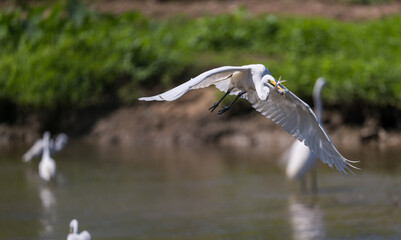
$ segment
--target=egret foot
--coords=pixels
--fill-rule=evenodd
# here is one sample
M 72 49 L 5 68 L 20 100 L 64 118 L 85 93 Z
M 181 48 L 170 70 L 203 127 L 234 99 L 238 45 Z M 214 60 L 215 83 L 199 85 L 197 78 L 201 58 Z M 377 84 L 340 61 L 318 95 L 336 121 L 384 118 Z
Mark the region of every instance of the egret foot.
M 216 109 L 221 102 L 234 88 L 233 86 L 232 88 L 228 89 L 228 90 L 221 99 L 208 109 L 209 111 L 210 109 L 211 113 Z
M 212 112 L 218 107 L 219 103 L 217 102 L 215 103 L 213 103 L 215 104 L 208 109 L 209 110 Z
M 229 106 L 222 106 L 222 109 L 218 111 L 219 116 L 221 114 L 222 114 L 227 111 L 231 108 L 231 105 L 227 105 Z

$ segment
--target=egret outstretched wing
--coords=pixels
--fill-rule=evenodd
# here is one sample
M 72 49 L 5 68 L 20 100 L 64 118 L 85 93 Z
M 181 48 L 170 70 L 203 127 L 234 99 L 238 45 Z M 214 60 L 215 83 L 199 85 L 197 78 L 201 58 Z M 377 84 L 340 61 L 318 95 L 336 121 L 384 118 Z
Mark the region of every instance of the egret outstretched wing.
M 44 142 L 43 138 L 37 140 L 34 144 L 23 156 L 23 161 L 28 163 L 31 159 L 40 155 L 43 153 L 44 143 Z M 62 150 L 67 143 L 68 141 L 68 137 L 66 134 L 62 133 L 58 134 L 54 140 L 52 139 L 49 140 L 49 151 L 52 153 L 58 152 L 58 151 Z
M 66 144 L 67 144 L 68 140 L 68 136 L 66 134 L 62 133 L 59 133 L 53 141 L 52 139 L 52 145 L 50 147 L 50 151 L 53 152 L 57 152 L 63 149 Z
M 39 156 L 41 153 L 42 155 L 43 147 L 43 141 L 42 139 L 38 139 L 34 144 L 23 156 L 23 160 L 24 162 L 28 162 L 33 158 Z
M 168 91 L 161 94 L 149 97 L 145 97 L 139 98 L 139 100 L 146 101 L 172 101 L 177 99 L 190 90 L 202 88 L 207 87 L 213 84 L 220 90 L 226 92 L 228 88 L 231 78 L 234 73 L 238 71 L 251 71 L 251 68 L 244 66 L 240 67 L 224 66 L 207 71 L 188 81 Z M 234 91 L 230 94 L 235 94 L 238 92 Z
M 348 166 L 354 167 L 348 162 L 352 162 L 342 156 L 333 145 L 313 111 L 309 106 L 286 88 L 285 94 L 280 93 L 276 90 L 271 90 L 267 101 L 264 101 L 259 98 L 256 93 L 251 91 L 242 96 L 244 98 L 248 100 L 256 110 L 280 126 L 292 135 L 309 147 L 311 151 L 325 163 L 331 167 L 335 166 L 336 169 L 347 174 L 347 171 L 351 171 Z

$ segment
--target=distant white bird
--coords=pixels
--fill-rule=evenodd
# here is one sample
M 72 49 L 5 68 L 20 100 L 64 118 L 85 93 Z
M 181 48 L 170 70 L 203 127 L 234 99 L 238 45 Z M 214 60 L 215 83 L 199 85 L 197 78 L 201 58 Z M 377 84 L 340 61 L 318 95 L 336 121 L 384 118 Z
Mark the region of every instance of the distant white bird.
M 351 171 L 349 167 L 355 167 L 350 164 L 354 162 L 345 158 L 339 153 L 330 140 L 316 116 L 309 106 L 281 84 L 280 78 L 277 82 L 266 67 L 260 64 L 248 65 L 235 67 L 231 66 L 225 66 L 207 71 L 192 79 L 164 93 L 150 97 L 143 97 L 138 99 L 144 101 L 172 101 L 177 99 L 190 90 L 207 87 L 214 84 L 219 90 L 227 92 L 219 101 L 212 106 L 209 110 L 213 111 L 228 94 L 237 95 L 230 105 L 221 107 L 223 108 L 217 114 L 221 114 L 227 111 L 240 96 L 249 101 L 256 110 L 280 126 L 299 140 L 304 142 L 316 156 L 331 167 L 335 166 L 338 171 L 346 173 Z
M 317 183 L 316 168 L 317 158 L 309 149 L 305 144 L 301 142 L 296 140 L 291 146 L 289 150 L 286 152 L 284 157 L 287 162 L 286 173 L 288 178 L 294 180 L 300 180 L 302 192 L 306 189 L 306 181 L 305 177 L 306 173 L 311 172 L 311 187 L 313 192 L 317 192 Z M 318 78 L 314 86 L 313 93 L 313 97 L 315 109 L 316 116 L 320 121 L 322 114 L 322 104 L 320 96 L 322 88 L 327 84 L 323 78 Z
M 28 162 L 34 157 L 38 156 L 42 153 L 42 158 L 39 164 L 39 175 L 43 180 L 48 181 L 55 176 L 56 172 L 56 165 L 55 160 L 51 158 L 50 153 L 56 152 L 61 150 L 65 145 L 67 143 L 68 139 L 67 135 L 63 134 L 63 133 L 56 136 L 55 140 L 50 139 L 50 133 L 46 131 L 41 139 L 37 140 L 33 146 L 24 154 L 23 159 L 24 162 Z
M 49 144 L 50 138 L 50 134 L 49 132 L 45 132 L 43 136 L 43 151 L 42 158 L 39 164 L 39 175 L 43 180 L 48 181 L 53 177 L 55 176 L 56 172 L 56 166 L 55 162 L 50 156 Z
M 59 151 L 62 150 L 68 141 L 68 137 L 65 133 L 60 133 L 54 138 L 56 139 L 49 139 L 49 147 L 50 153 L 54 153 Z M 23 161 L 25 162 L 29 162 L 33 158 L 39 156 L 43 153 L 43 149 L 44 143 L 43 138 L 37 140 L 34 144 L 23 156 Z
M 85 231 L 85 230 L 78 234 L 78 222 L 76 219 L 72 219 L 70 223 L 70 232 L 67 237 L 67 240 L 90 240 L 91 238 L 91 236 L 88 231 Z

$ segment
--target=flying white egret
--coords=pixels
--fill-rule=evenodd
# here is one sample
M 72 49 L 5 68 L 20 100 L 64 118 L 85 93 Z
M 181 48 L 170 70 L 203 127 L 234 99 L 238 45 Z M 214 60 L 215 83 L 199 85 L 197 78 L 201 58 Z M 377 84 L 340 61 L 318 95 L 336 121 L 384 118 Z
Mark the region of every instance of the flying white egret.
M 91 238 L 91 236 L 88 231 L 85 230 L 78 234 L 78 222 L 76 219 L 72 219 L 70 223 L 70 232 L 67 237 L 67 240 L 90 240 Z
M 306 173 L 311 172 L 311 187 L 313 192 L 317 192 L 317 183 L 316 168 L 317 158 L 309 149 L 305 144 L 301 142 L 296 140 L 291 146 L 284 156 L 287 162 L 286 173 L 288 178 L 294 180 L 300 180 L 302 192 L 306 189 L 305 182 Z M 322 115 L 322 104 L 320 96 L 322 88 L 327 84 L 323 78 L 318 78 L 314 86 L 313 93 L 313 97 L 316 117 L 320 120 Z
M 221 114 L 227 111 L 239 97 L 243 98 L 249 101 L 256 110 L 280 126 L 297 139 L 304 142 L 316 156 L 320 158 L 322 162 L 327 164 L 331 167 L 335 166 L 338 171 L 346 173 L 351 171 L 349 167 L 355 167 L 350 164 L 354 162 L 343 157 L 334 146 L 314 113 L 309 106 L 290 91 L 282 85 L 280 79 L 276 81 L 267 68 L 262 63 L 242 66 L 226 66 L 217 68 L 207 71 L 188 81 L 168 91 L 161 94 L 149 97 L 143 97 L 138 99 L 144 101 L 172 101 L 177 99 L 190 90 L 207 87 L 211 85 L 215 85 L 220 90 L 226 94 L 208 110 L 213 111 L 228 94 L 237 96 L 228 106 L 222 106 L 222 109 L 217 114 Z
M 68 137 L 65 133 L 60 133 L 54 138 L 56 139 L 49 139 L 49 147 L 50 153 L 54 153 L 59 151 L 62 150 L 68 141 Z M 37 140 L 34 144 L 23 156 L 23 161 L 25 162 L 29 162 L 33 158 L 41 155 L 43 151 L 43 149 L 44 143 L 43 138 Z

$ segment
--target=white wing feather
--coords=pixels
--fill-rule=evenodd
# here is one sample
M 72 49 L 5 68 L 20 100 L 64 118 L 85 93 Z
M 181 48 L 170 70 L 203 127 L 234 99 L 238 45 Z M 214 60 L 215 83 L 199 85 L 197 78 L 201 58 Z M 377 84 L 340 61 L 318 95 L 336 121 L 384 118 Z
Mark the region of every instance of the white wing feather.
M 79 234 L 82 240 L 90 240 L 91 238 L 91 236 L 89 232 L 85 230 L 83 231 Z
M 49 149 L 51 153 L 54 153 L 59 151 L 62 150 L 67 143 L 68 141 L 68 137 L 66 134 L 62 133 L 57 135 L 57 137 L 53 140 L 52 138 L 49 142 Z M 38 139 L 34 144 L 23 156 L 23 161 L 26 162 L 30 162 L 32 158 L 37 157 L 42 154 L 43 150 L 43 139 Z
M 42 139 L 38 139 L 34 144 L 23 156 L 23 160 L 24 162 L 28 162 L 33 158 L 39 156 L 41 153 L 42 155 L 43 147 L 43 143 Z
M 68 136 L 66 134 L 62 133 L 59 133 L 54 140 L 52 140 L 50 148 L 50 150 L 53 154 L 53 152 L 57 152 L 63 149 L 64 147 L 68 142 Z
M 338 171 L 346 173 L 348 171 L 352 172 L 349 168 L 349 166 L 354 167 L 349 163 L 352 162 L 342 156 L 333 145 L 313 111 L 308 105 L 287 89 L 286 89 L 284 96 L 272 87 L 267 101 L 263 101 L 257 97 L 256 92 L 251 91 L 243 95 L 242 97 L 248 100 L 256 110 L 280 126 L 289 133 L 307 146 L 314 154 L 320 158 L 322 162 L 327 164 L 331 167 L 335 166 Z
M 171 101 L 175 100 L 180 97 L 191 89 L 195 89 L 207 87 L 213 84 L 221 91 L 227 91 L 229 87 L 230 80 L 233 73 L 239 71 L 251 71 L 250 67 L 243 66 L 239 67 L 226 66 L 224 67 L 216 68 L 205 72 L 190 80 L 164 93 L 149 97 L 145 97 L 139 98 L 139 100 L 146 101 Z M 232 92 L 233 95 L 237 92 Z

